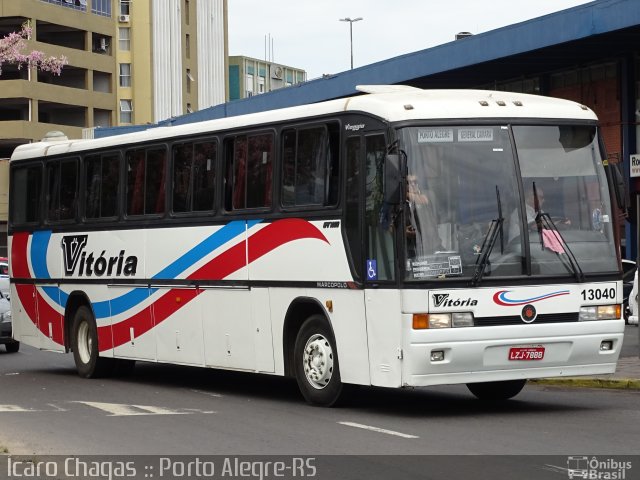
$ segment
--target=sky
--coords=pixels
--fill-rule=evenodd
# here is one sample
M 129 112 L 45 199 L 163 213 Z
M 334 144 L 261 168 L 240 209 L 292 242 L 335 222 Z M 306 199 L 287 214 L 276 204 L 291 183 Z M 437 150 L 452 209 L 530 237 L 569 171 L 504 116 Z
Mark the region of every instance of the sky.
M 456 33 L 466 31 L 477 34 L 587 3 L 591 0 L 325 0 L 228 0 L 228 16 L 229 54 L 247 56 L 262 59 L 269 56 L 277 63 L 306 70 L 309 80 L 328 74 L 338 73 L 350 69 L 349 23 L 338 19 L 363 17 L 362 21 L 353 23 L 353 46 L 354 68 L 408 53 L 418 51 L 452 41 Z M 265 38 L 272 38 L 273 52 L 265 54 Z

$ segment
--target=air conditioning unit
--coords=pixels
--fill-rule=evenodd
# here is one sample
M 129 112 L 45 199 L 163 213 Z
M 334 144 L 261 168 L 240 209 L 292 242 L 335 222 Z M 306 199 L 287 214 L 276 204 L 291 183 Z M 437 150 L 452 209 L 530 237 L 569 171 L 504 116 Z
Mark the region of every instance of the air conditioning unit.
M 124 23 L 129 22 L 130 18 L 130 16 L 128 15 L 119 15 L 119 19 L 118 17 L 119 22 Z

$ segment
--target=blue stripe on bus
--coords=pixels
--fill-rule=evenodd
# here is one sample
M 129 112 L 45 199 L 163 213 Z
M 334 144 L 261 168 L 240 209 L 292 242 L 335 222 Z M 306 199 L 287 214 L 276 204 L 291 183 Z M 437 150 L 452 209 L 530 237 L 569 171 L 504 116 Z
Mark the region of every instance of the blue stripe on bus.
M 262 220 L 252 220 L 250 221 L 233 221 L 224 226 L 152 277 L 152 279 L 175 279 L 180 274 L 210 253 L 243 233 L 257 224 Z M 97 319 L 118 315 L 136 306 L 155 293 L 159 289 L 138 288 L 134 289 L 114 299 L 92 303 L 93 310 Z M 52 234 L 52 231 L 40 231 L 33 234 L 31 244 L 31 261 L 35 279 L 51 279 L 46 262 L 47 251 Z M 42 287 L 43 292 L 58 305 L 65 308 L 69 295 L 57 287 Z

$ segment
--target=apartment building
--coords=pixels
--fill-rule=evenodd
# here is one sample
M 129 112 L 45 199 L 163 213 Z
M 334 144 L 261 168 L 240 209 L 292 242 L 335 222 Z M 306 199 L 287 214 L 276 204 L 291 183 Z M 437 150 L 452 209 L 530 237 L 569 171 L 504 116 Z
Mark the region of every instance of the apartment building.
M 83 128 L 152 123 L 224 102 L 226 97 L 227 18 L 227 1 L 222 0 L 0 0 L 0 35 L 19 30 L 23 23 L 29 22 L 34 32 L 28 48 L 41 50 L 50 55 L 65 55 L 69 61 L 60 76 L 4 65 L 0 80 L 0 158 L 8 157 L 16 145 L 40 139 L 50 130 L 62 130 L 69 138 L 81 138 Z
M 235 100 L 252 96 L 301 83 L 306 81 L 306 72 L 301 69 L 272 62 L 244 56 L 230 56 L 229 61 L 229 100 Z
M 227 37 L 227 0 L 0 0 L 0 36 L 19 31 L 25 22 L 29 22 L 33 32 L 28 44 L 28 50 L 39 50 L 48 55 L 67 57 L 68 61 L 60 76 L 4 64 L 0 76 L 0 159 L 7 159 L 17 145 L 40 140 L 50 131 L 61 131 L 70 138 L 80 138 L 93 127 L 101 127 L 153 123 L 225 102 L 227 92 L 226 79 L 228 50 Z M 0 256 L 6 255 L 6 222 L 7 218 L 8 162 L 0 160 Z

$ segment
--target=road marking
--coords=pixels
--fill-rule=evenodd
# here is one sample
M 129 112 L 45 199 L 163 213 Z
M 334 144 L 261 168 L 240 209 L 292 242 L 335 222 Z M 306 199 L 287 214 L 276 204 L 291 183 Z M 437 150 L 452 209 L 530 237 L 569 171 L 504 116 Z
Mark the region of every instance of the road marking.
M 163 407 L 140 405 L 119 404 L 99 402 L 76 401 L 70 403 L 80 403 L 109 413 L 109 416 L 135 416 L 158 415 L 184 415 L 200 413 L 201 414 L 211 414 L 217 412 L 209 411 L 205 411 L 193 409 L 171 409 Z
M 65 412 L 69 411 L 65 409 L 54 404 L 47 404 L 47 406 L 49 406 L 55 409 L 54 411 L 61 412 Z
M 564 473 L 568 474 L 569 469 L 564 467 L 556 466 L 548 464 L 546 464 L 541 468 L 544 470 L 551 471 L 557 473 Z
M 192 389 L 189 391 L 196 393 L 205 395 L 213 397 L 220 398 L 223 396 L 220 394 L 209 392 L 193 389 Z
M 6 373 L 3 375 L 8 376 L 16 376 L 21 374 L 17 372 L 13 373 Z
M 403 438 L 414 439 L 419 438 L 418 436 L 406 434 L 403 433 L 366 425 L 350 422 L 338 422 L 339 424 L 352 427 L 357 428 L 373 431 L 378 433 L 382 433 L 390 435 L 398 436 Z
M 15 405 L 0 405 L 0 413 L 9 413 L 30 412 L 36 412 L 37 410 L 26 409 L 22 407 Z

